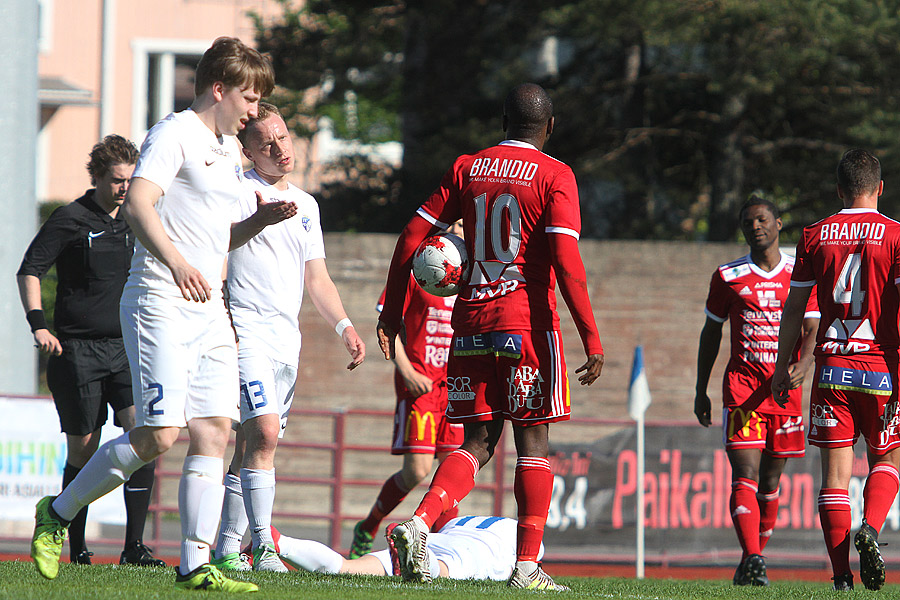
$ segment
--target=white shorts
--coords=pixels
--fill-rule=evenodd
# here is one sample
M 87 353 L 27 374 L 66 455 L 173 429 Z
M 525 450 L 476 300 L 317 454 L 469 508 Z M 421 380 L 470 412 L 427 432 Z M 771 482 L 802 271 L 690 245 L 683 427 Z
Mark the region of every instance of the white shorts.
M 225 309 L 185 301 L 183 305 L 159 304 L 138 306 L 122 304 L 120 310 L 123 338 L 131 370 L 137 426 L 170 427 L 183 427 L 193 418 L 215 417 L 238 418 L 238 374 L 235 336 Z
M 289 365 L 273 359 L 250 339 L 241 339 L 238 351 L 238 358 L 240 385 L 240 418 L 241 424 L 252 418 L 274 413 L 279 416 L 281 427 L 278 438 L 283 437 L 289 412 L 292 404 L 297 376 L 297 364 Z

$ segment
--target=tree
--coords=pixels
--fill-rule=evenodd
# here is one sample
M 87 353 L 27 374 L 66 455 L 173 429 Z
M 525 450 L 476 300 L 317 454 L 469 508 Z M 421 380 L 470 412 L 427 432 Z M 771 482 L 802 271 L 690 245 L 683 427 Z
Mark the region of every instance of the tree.
M 274 55 L 279 83 L 299 92 L 306 124 L 325 114 L 339 122 L 338 134 L 367 141 L 403 140 L 404 160 L 398 187 L 392 182 L 374 196 L 396 217 L 386 223 L 403 223 L 436 184 L 454 157 L 497 142 L 502 98 L 511 86 L 527 79 L 546 86 L 554 99 L 558 124 L 546 150 L 572 166 L 580 183 L 584 236 L 727 240 L 736 237 L 738 206 L 755 189 L 781 204 L 789 230 L 815 220 L 836 209 L 833 169 L 843 150 L 856 145 L 874 150 L 887 166 L 885 207 L 897 206 L 900 178 L 888 167 L 900 154 L 900 144 L 892 134 L 900 118 L 900 86 L 893 76 L 900 64 L 896 40 L 900 38 L 900 0 L 698 0 L 452 1 L 358 2 L 348 0 L 310 1 L 294 11 L 286 1 L 284 22 L 260 30 L 260 46 Z M 356 98 L 357 121 L 347 118 L 347 97 Z M 356 185 L 357 202 L 365 202 L 365 190 Z

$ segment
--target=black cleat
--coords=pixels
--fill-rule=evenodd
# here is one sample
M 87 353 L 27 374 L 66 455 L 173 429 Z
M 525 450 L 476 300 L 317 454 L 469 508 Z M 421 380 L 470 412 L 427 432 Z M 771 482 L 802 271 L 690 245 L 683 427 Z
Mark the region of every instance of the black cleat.
M 764 557 L 758 554 L 753 554 L 748 556 L 744 562 L 743 575 L 746 580 L 746 585 L 759 586 L 769 586 L 769 581 L 767 575 L 767 570 Z
M 866 589 L 871 590 L 880 590 L 884 585 L 886 576 L 884 560 L 881 555 L 877 539 L 878 532 L 863 519 L 862 524 L 854 539 L 854 543 L 860 557 L 860 578 Z
M 733 585 L 738 586 L 745 586 L 750 584 L 744 572 L 744 562 L 743 558 L 737 567 L 733 577 Z
M 71 558 L 70 562 L 73 564 L 84 565 L 92 565 L 91 557 L 95 553 L 84 550 L 79 553 Z
M 152 549 L 143 544 L 142 540 L 136 540 L 126 546 L 120 556 L 119 565 L 125 565 L 127 564 L 140 566 L 163 567 L 167 566 L 165 562 L 152 556 Z
M 853 576 L 851 572 L 848 572 L 841 575 L 836 576 L 832 578 L 834 582 L 833 587 L 834 591 L 852 591 L 854 587 L 853 582 Z

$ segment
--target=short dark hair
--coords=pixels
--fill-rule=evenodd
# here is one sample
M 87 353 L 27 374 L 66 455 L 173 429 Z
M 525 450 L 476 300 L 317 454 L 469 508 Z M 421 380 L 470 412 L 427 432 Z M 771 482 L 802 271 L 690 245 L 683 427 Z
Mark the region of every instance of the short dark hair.
M 508 129 L 528 133 L 535 133 L 544 128 L 549 120 L 553 115 L 553 106 L 549 94 L 539 85 L 532 83 L 523 83 L 513 88 L 506 97 L 504 104 L 504 115 L 507 120 Z
M 266 102 L 259 102 L 258 107 L 258 112 L 257 117 L 248 121 L 245 125 L 245 127 L 238 132 L 237 136 L 242 145 L 246 145 L 249 135 L 250 129 L 258 123 L 274 115 L 283 118 L 278 108 L 273 104 Z
M 106 175 L 111 168 L 118 164 L 136 165 L 140 153 L 132 142 L 117 134 L 112 134 L 105 137 L 92 147 L 86 167 L 91 177 L 92 186 L 96 184 L 96 180 Z
M 739 221 L 743 221 L 745 213 L 750 207 L 759 205 L 764 206 L 769 210 L 775 219 L 780 218 L 780 210 L 772 201 L 759 194 L 754 193 L 744 202 L 739 211 Z
M 195 75 L 195 95 L 199 96 L 218 80 L 228 87 L 251 87 L 263 97 L 270 95 L 274 88 L 274 72 L 269 57 L 246 45 L 237 38 L 231 37 L 219 37 L 203 55 L 197 67 Z
M 874 155 L 863 149 L 855 148 L 845 152 L 840 161 L 837 168 L 837 182 L 842 192 L 852 199 L 871 194 L 877 190 L 881 179 L 881 167 L 880 162 Z

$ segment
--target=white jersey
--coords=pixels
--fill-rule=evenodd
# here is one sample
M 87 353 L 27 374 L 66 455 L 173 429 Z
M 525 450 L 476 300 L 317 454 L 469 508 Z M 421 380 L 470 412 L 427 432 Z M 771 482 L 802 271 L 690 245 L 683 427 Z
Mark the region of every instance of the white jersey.
M 447 565 L 449 578 L 508 581 L 515 566 L 516 558 L 517 523 L 515 519 L 491 516 L 464 516 L 453 519 L 443 526 L 439 532 L 428 534 L 426 547 L 439 560 Z M 392 574 L 391 560 L 388 551 L 374 553 L 381 561 L 387 574 Z M 545 549 L 541 544 L 538 560 L 542 558 Z
M 299 316 L 304 291 L 305 263 L 310 260 L 326 258 L 318 204 L 312 196 L 288 183 L 288 190 L 280 190 L 261 179 L 254 170 L 246 171 L 244 180 L 245 192 L 239 203 L 240 210 L 239 219 L 247 218 L 256 211 L 256 191 L 260 191 L 265 201 L 294 201 L 299 211 L 294 217 L 267 227 L 247 243 L 231 252 L 229 256 L 227 276 L 230 306 L 235 328 L 242 345 L 247 340 L 270 354 L 271 358 L 287 364 L 296 364 L 300 352 L 301 336 L 299 329 Z
M 188 263 L 199 271 L 213 290 L 213 299 L 205 303 L 211 311 L 222 305 L 215 298 L 221 298 L 221 283 L 222 271 L 230 240 L 230 229 L 235 216 L 236 205 L 243 192 L 240 149 L 234 136 L 216 136 L 191 109 L 177 113 L 172 113 L 155 125 L 147 134 L 133 176 L 145 179 L 159 186 L 163 192 L 155 207 L 165 232 Z M 128 304 L 154 302 L 161 298 L 164 302 L 184 301 L 169 269 L 137 241 L 130 271 L 121 302 Z

